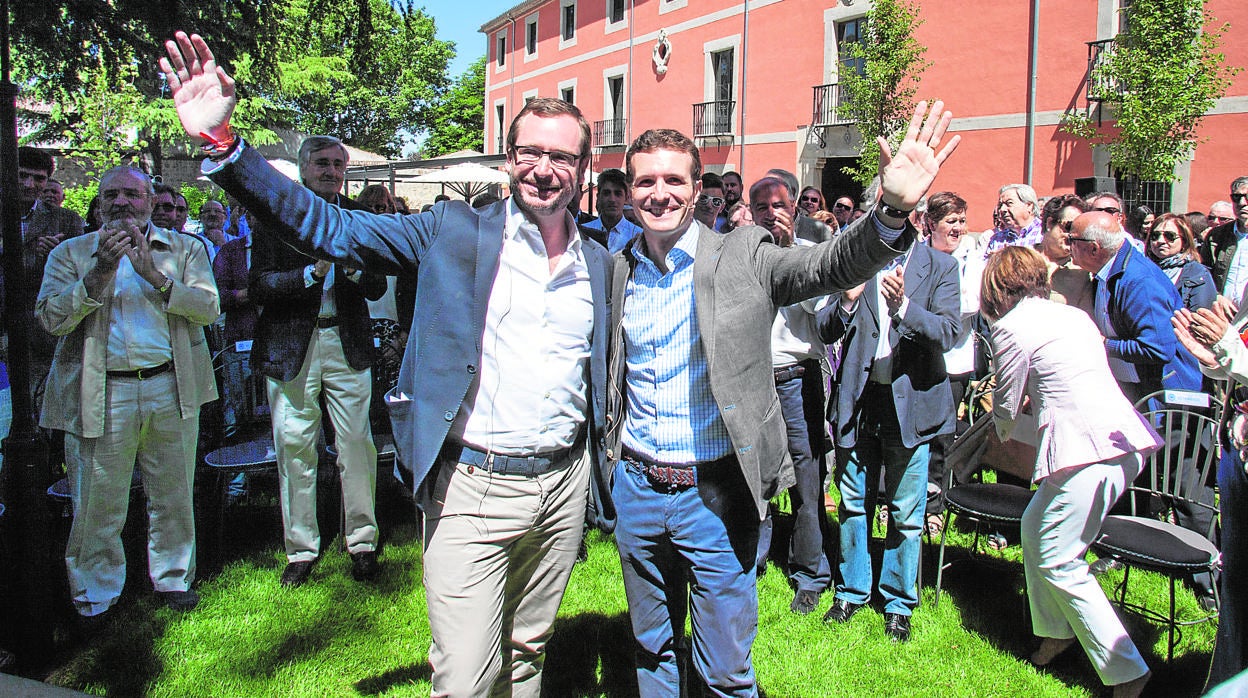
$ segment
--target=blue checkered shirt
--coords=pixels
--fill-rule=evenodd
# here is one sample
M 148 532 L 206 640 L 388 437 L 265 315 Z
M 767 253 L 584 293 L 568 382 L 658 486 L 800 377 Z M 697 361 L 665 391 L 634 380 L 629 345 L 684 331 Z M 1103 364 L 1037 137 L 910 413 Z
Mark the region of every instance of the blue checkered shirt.
M 638 260 L 633 274 L 626 286 L 623 325 L 626 371 L 626 415 L 622 437 L 622 445 L 648 458 L 661 462 L 682 463 L 716 460 L 732 453 L 732 445 L 711 390 L 707 361 L 701 341 L 696 312 L 693 279 L 694 256 L 701 226 L 692 224 L 665 258 L 668 274 L 664 274 L 643 252 L 644 238 L 634 240 L 630 251 Z

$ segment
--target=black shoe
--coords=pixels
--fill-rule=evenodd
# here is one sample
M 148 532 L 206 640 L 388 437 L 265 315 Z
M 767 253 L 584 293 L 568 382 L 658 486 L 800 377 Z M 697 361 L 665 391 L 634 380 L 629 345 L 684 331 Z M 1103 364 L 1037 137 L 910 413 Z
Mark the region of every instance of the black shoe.
M 356 581 L 361 582 L 373 580 L 378 576 L 380 569 L 376 551 L 363 551 L 351 554 L 352 564 L 352 576 Z
M 1203 591 L 1198 593 L 1197 599 L 1198 604 L 1203 611 L 1207 613 L 1214 613 L 1218 611 L 1218 601 L 1212 591 Z
M 288 563 L 281 576 L 280 582 L 283 587 L 291 588 L 299 586 L 306 582 L 316 561 L 310 560 L 308 561 L 298 561 Z
M 1099 576 L 1109 571 L 1122 568 L 1122 563 L 1116 559 L 1109 557 L 1104 557 L 1098 559 L 1089 566 L 1090 573 L 1095 576 Z
M 910 638 L 910 616 L 893 613 L 885 613 L 884 616 L 885 625 L 884 626 L 886 635 L 893 641 L 901 643 L 908 642 Z
M 844 623 L 849 621 L 858 610 L 862 608 L 862 604 L 857 604 L 838 598 L 834 600 L 832 606 L 823 618 L 824 622 Z
M 75 622 L 75 627 L 79 636 L 83 638 L 92 638 L 100 634 L 105 627 L 115 615 L 111 608 L 101 613 L 90 616 L 82 615 L 78 615 Z
M 819 601 L 820 594 L 813 590 L 798 590 L 795 595 L 791 603 L 790 608 L 791 612 L 802 615 L 810 614 L 817 606 Z
M 184 591 L 174 591 L 158 592 L 165 605 L 173 610 L 183 612 L 192 610 L 199 604 L 199 595 L 193 590 L 188 590 Z

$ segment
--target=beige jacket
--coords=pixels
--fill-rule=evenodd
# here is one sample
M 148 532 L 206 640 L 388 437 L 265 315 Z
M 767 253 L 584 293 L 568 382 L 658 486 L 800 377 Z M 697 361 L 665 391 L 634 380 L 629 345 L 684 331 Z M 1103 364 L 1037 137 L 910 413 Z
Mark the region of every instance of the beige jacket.
M 88 298 L 84 280 L 94 264 L 100 234 L 93 232 L 64 242 L 53 250 L 48 259 L 35 310 L 39 322 L 48 332 L 59 337 L 46 389 L 40 427 L 63 430 L 85 438 L 97 438 L 103 434 L 105 415 L 106 356 L 111 312 L 112 282 L 104 289 L 102 302 Z M 219 315 L 218 292 L 204 245 L 191 236 L 149 225 L 149 237 L 156 266 L 174 282 L 166 308 L 182 419 L 197 416 L 201 404 L 218 398 L 211 359 L 201 327 L 214 321 Z

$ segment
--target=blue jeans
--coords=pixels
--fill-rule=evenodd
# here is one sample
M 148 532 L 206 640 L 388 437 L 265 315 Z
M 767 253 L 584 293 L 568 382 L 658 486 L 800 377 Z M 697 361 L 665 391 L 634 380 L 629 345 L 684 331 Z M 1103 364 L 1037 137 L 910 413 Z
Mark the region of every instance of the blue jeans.
M 1244 463 L 1235 448 L 1224 448 L 1218 467 L 1217 478 L 1220 496 L 1222 569 L 1219 582 L 1220 606 L 1215 648 L 1207 689 L 1227 680 L 1248 667 L 1248 659 L 1244 637 L 1244 621 L 1239 617 L 1248 613 L 1248 536 L 1241 529 L 1248 525 L 1248 519 L 1241 522 L 1248 504 L 1248 478 L 1244 471 Z
M 616 535 L 633 632 L 638 644 L 636 660 L 640 696 L 679 696 L 681 682 L 675 650 L 682 644 L 686 616 L 692 599 L 693 666 L 712 696 L 757 696 L 751 651 L 758 624 L 758 602 L 754 563 L 758 534 L 758 518 L 751 496 L 735 464 L 728 460 L 722 467 L 698 469 L 696 486 L 678 492 L 653 485 L 636 466 L 621 461 L 616 467 L 611 491 L 619 514 Z
M 828 587 L 831 577 L 830 562 L 823 547 L 824 535 L 827 526 L 823 497 L 823 479 L 825 471 L 825 439 L 823 412 L 823 377 L 817 361 L 802 362 L 808 372 L 800 378 L 777 384 L 776 389 L 786 423 L 789 451 L 794 465 L 796 484 L 789 491 L 794 520 L 794 526 L 789 544 L 788 565 L 789 578 L 797 589 L 821 592 Z M 757 564 L 760 570 L 765 563 L 771 543 L 773 522 L 770 511 L 760 530 Z
M 839 512 L 842 561 L 839 567 L 841 580 L 837 587 L 836 597 L 855 604 L 866 604 L 871 597 L 873 575 L 869 544 L 871 516 L 878 494 L 881 466 L 884 471 L 884 485 L 890 520 L 880 572 L 879 591 L 885 603 L 884 612 L 909 616 L 918 603 L 917 579 L 926 495 L 929 450 L 927 442 L 910 449 L 902 444 L 895 408 L 889 389 L 868 387 L 861 400 L 862 414 L 857 433 L 857 443 L 853 449 L 838 449 L 837 483 L 842 497 Z

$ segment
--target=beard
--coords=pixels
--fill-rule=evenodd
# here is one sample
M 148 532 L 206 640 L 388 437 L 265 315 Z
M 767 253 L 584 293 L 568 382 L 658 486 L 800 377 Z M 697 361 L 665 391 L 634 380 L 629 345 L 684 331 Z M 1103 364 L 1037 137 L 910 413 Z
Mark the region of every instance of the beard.
M 541 185 L 534 183 L 526 183 L 519 178 L 513 170 L 510 176 L 510 188 L 518 208 L 527 214 L 537 217 L 548 216 L 565 209 L 574 197 L 574 187 L 560 187 L 560 193 L 556 196 L 543 200 L 530 190 Z

